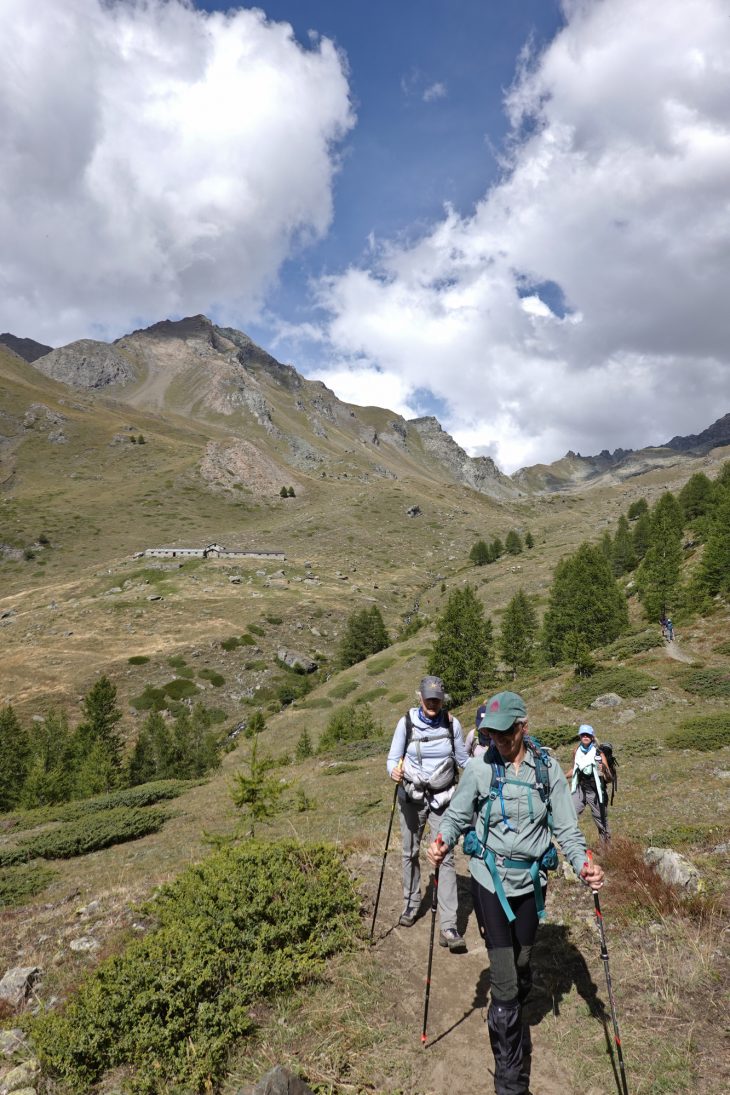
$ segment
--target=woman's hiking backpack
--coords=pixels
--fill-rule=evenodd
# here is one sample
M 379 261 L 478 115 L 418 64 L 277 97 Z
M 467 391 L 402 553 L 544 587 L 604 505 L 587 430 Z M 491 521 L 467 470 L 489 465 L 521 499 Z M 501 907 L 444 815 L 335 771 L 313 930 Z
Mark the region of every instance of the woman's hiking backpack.
M 618 781 L 617 770 L 618 766 L 618 762 L 615 756 L 613 748 L 610 743 L 603 743 L 598 746 L 598 750 L 602 755 L 611 774 L 610 778 L 611 792 L 610 804 L 613 806 L 614 794 L 617 789 Z

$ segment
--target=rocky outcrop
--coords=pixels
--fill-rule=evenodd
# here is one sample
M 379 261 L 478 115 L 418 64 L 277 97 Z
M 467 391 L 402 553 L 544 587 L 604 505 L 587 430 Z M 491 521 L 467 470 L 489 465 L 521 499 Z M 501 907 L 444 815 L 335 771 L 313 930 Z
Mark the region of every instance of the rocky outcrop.
M 77 389 L 102 389 L 112 385 L 124 385 L 136 379 L 135 371 L 129 359 L 112 346 L 102 342 L 84 339 L 69 344 L 51 352 L 33 362 L 33 367 L 47 376 Z
M 229 442 L 209 442 L 200 465 L 200 474 L 207 483 L 215 488 L 228 490 L 242 488 L 259 497 L 277 497 L 283 484 L 289 485 L 291 474 L 289 470 L 285 471 L 273 460 L 253 444 L 243 439 L 236 439 Z M 297 485 L 297 495 L 301 490 L 301 486 Z
M 701 886 L 701 881 L 698 869 L 686 857 L 671 849 L 656 847 L 648 847 L 644 855 L 645 862 L 654 868 L 663 880 L 668 884 L 676 887 L 688 894 L 697 893 Z
M 730 412 L 718 419 L 710 426 L 698 435 L 676 436 L 667 442 L 664 447 L 680 452 L 693 452 L 703 454 L 717 447 L 730 445 Z
M 9 350 L 26 362 L 32 363 L 37 359 L 51 352 L 53 347 L 42 344 L 30 338 L 20 338 L 7 332 L 0 335 L 0 345 L 7 347 Z
M 519 494 L 519 490 L 513 482 L 499 470 L 494 461 L 487 457 L 470 457 L 442 427 L 435 417 L 428 416 L 407 421 L 409 427 L 413 428 L 420 436 L 424 449 L 449 471 L 455 480 L 481 493 L 497 498 L 513 498 Z

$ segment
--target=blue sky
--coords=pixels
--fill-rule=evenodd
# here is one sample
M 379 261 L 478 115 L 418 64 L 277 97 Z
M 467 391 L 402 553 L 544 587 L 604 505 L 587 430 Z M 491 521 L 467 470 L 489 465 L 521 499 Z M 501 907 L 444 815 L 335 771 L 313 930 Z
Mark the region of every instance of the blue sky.
M 200 312 L 245 331 L 276 355 L 353 403 L 384 405 L 408 417 L 431 412 L 468 452 L 493 456 L 505 470 L 556 459 L 566 452 L 638 447 L 701 430 L 729 409 L 730 257 L 730 25 L 726 0 L 276 0 L 257 8 L 198 0 L 0 0 L 0 239 L 0 329 L 58 346 L 86 336 L 107 341 L 152 322 Z

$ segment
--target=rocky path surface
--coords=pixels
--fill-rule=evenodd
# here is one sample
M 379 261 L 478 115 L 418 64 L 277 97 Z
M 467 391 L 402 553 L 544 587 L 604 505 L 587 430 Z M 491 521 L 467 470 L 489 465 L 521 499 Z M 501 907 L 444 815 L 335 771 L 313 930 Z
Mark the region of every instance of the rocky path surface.
M 426 1047 L 421 1044 L 427 964 L 431 924 L 430 893 L 422 901 L 420 917 L 411 929 L 398 926 L 401 905 L 395 863 L 389 865 L 376 927 L 373 953 L 388 969 L 393 989 L 387 1006 L 403 1030 L 403 1049 L 410 1072 L 407 1095 L 490 1095 L 493 1091 L 493 1061 L 486 1025 L 489 990 L 488 960 L 473 913 L 462 914 L 471 907 L 468 877 L 463 857 L 458 856 L 461 927 L 468 947 L 466 954 L 453 954 L 438 945 L 438 920 L 436 925 Z M 575 1029 L 570 1009 L 561 1009 L 562 998 L 576 989 L 589 1002 L 596 999 L 596 987 L 584 961 L 558 919 L 541 927 L 536 948 L 535 984 L 524 1013 L 529 1023 L 533 1044 L 530 1095 L 616 1095 L 617 1090 L 605 1059 L 596 1068 L 593 1083 L 575 1089 L 569 1078 L 572 1070 L 565 1067 L 564 1053 L 581 1052 L 581 1030 Z M 549 916 L 557 916 L 557 909 L 549 907 Z M 588 1021 L 602 1022 L 596 1015 Z

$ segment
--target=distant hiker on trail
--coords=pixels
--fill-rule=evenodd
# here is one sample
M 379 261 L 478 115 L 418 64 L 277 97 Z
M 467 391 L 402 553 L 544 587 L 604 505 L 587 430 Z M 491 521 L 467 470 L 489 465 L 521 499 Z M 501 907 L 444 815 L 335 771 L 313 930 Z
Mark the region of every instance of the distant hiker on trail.
M 474 729 L 470 730 L 465 740 L 465 747 L 470 757 L 480 756 L 487 751 L 490 743 L 490 739 L 488 733 L 479 729 L 486 709 L 486 701 L 478 706 L 475 717 L 475 725 Z
M 597 746 L 594 729 L 589 724 L 583 724 L 579 727 L 578 736 L 580 743 L 575 752 L 573 767 L 570 774 L 572 780 L 571 789 L 576 814 L 579 818 L 588 804 L 602 840 L 609 841 L 610 837 L 607 815 L 608 802 L 607 784 L 613 780 L 613 776 L 603 754 Z
M 398 923 L 406 928 L 415 924 L 421 900 L 419 850 L 427 820 L 433 833 L 438 831 L 442 815 L 453 795 L 457 778 L 457 767 L 465 767 L 470 759 L 466 751 L 459 721 L 444 710 L 444 685 L 439 677 L 427 676 L 421 681 L 418 694 L 419 706 L 411 708 L 398 722 L 387 759 L 387 769 L 391 779 L 400 784 L 397 794 L 402 838 L 402 871 L 404 907 Z M 465 950 L 464 941 L 457 928 L 457 888 L 453 852 L 444 859 L 438 886 L 438 903 L 440 923 L 439 944 L 456 952 Z
M 663 638 L 670 642 L 673 640 L 673 624 L 670 618 L 667 617 L 663 612 L 660 622 L 662 634 Z
M 485 755 L 469 764 L 442 819 L 439 834 L 428 849 L 428 859 L 435 868 L 450 855 L 462 832 L 466 832 L 464 850 L 469 854 L 474 904 L 485 930 L 490 964 L 491 998 L 487 1019 L 489 1035 L 495 1061 L 495 1092 L 499 1095 L 528 1095 L 531 1043 L 528 1028 L 523 1028 L 520 1008 L 531 987 L 530 956 L 544 907 L 548 867 L 557 865 L 557 855 L 550 838 L 554 835 L 576 873 L 595 890 L 603 884 L 604 871 L 587 857 L 585 840 L 577 824 L 567 781 L 558 763 L 526 736 L 528 723 L 525 703 L 518 694 L 506 691 L 490 698 L 481 728 L 490 732 L 493 744 Z M 475 810 L 479 815 L 476 830 L 468 831 Z

